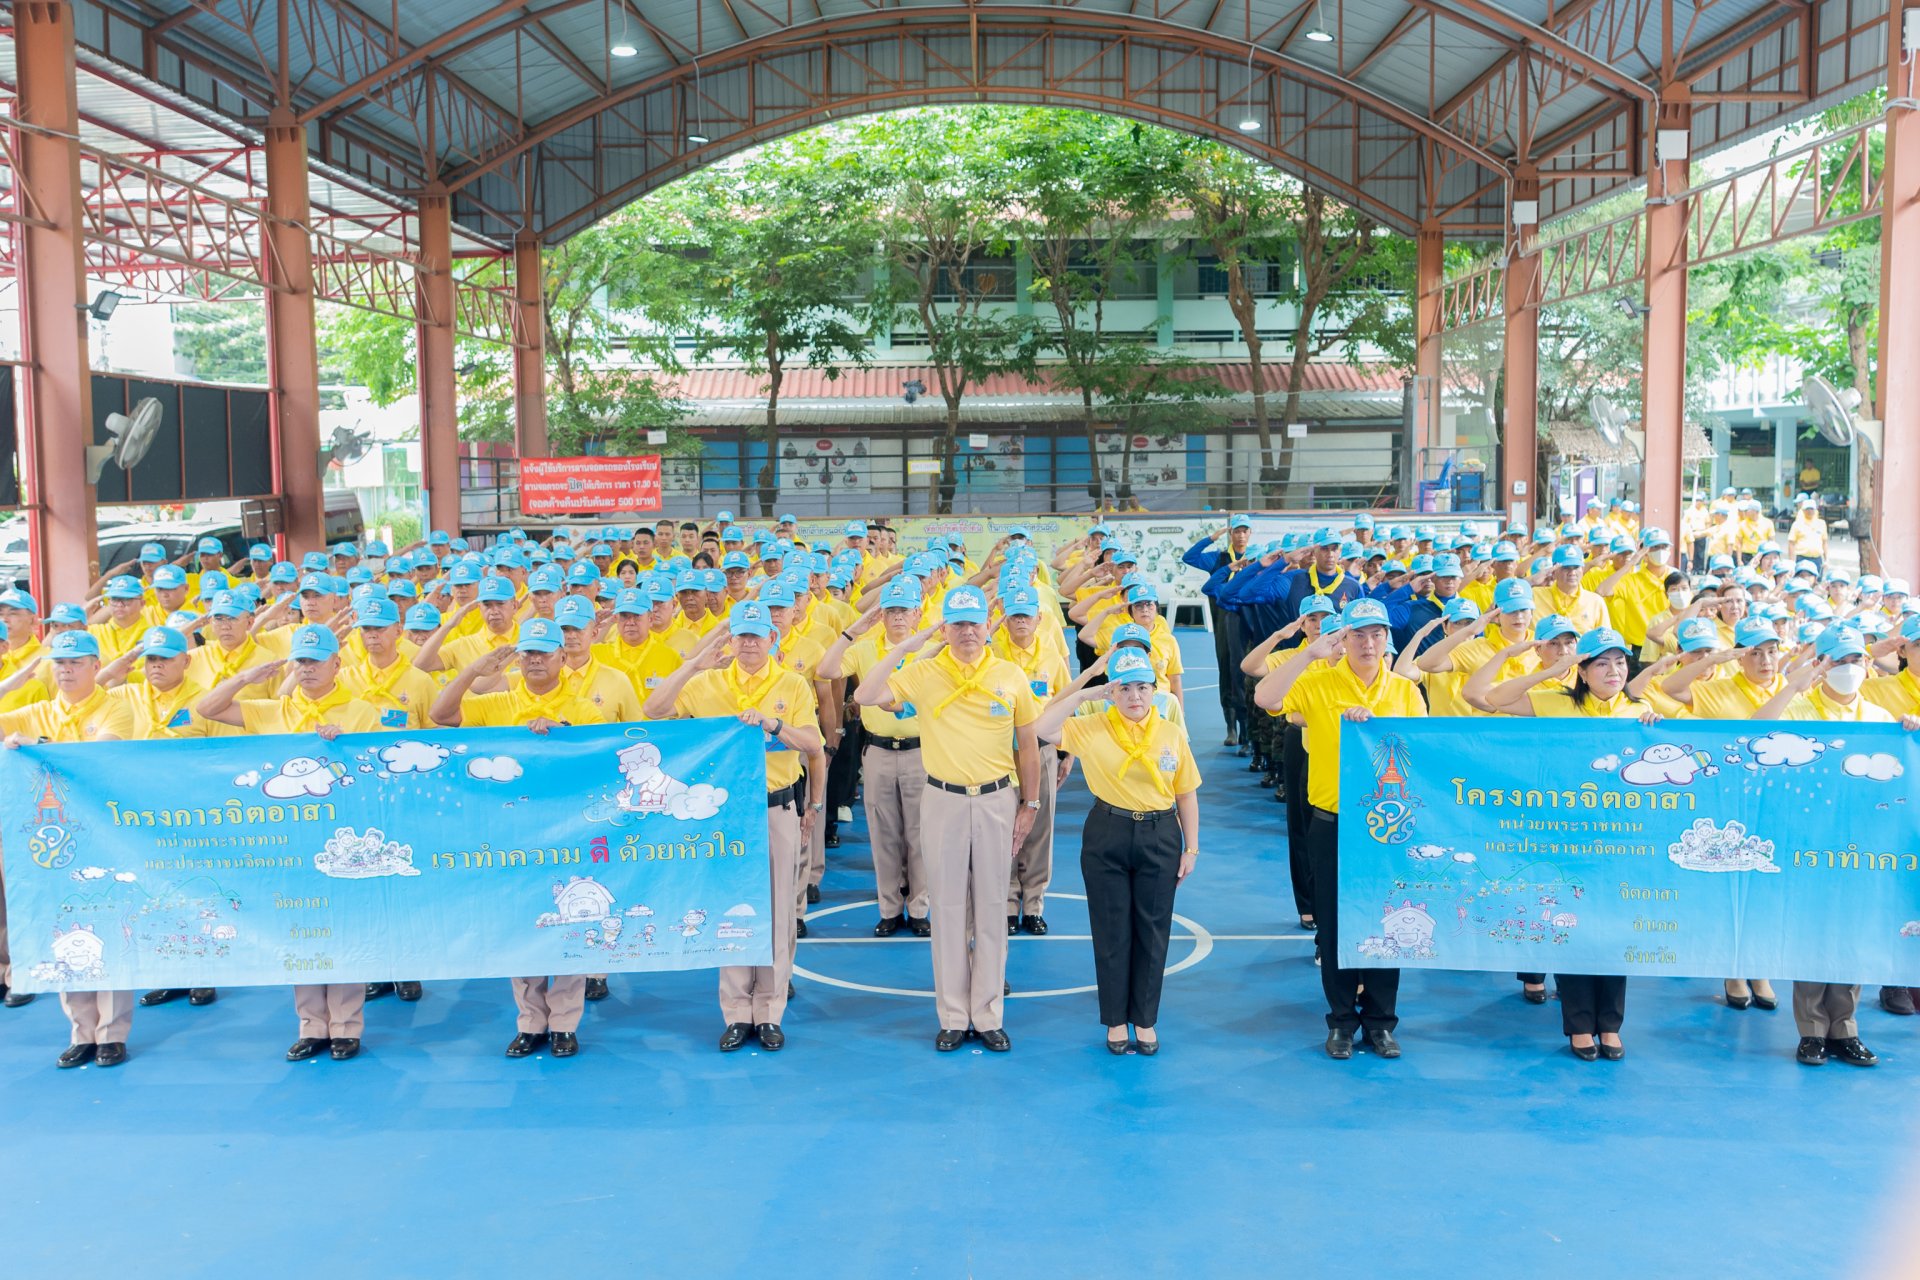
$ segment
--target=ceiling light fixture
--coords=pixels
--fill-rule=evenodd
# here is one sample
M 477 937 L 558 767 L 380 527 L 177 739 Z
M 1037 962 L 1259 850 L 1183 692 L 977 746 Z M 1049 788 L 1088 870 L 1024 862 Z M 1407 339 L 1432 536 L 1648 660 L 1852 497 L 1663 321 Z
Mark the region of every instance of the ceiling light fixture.
M 628 15 L 625 0 L 619 0 L 619 6 L 622 17 L 621 39 L 608 50 L 612 56 L 622 58 L 636 57 L 637 49 L 631 42 L 628 33 Z
M 1261 130 L 1261 122 L 1254 113 L 1251 101 L 1253 76 L 1253 60 L 1255 48 L 1251 43 L 1248 54 L 1245 96 L 1248 100 L 1247 106 L 1238 126 L 1241 131 L 1251 133 Z
M 1316 24 L 1305 33 L 1305 40 L 1316 43 L 1331 43 L 1336 38 L 1326 30 L 1322 5 L 1316 0 L 1315 10 L 1316 16 Z
M 700 68 L 696 58 L 692 63 L 694 74 L 693 99 L 693 107 L 695 118 L 695 127 L 686 134 L 686 141 L 693 146 L 704 146 L 710 142 L 710 137 L 704 133 L 704 127 Z

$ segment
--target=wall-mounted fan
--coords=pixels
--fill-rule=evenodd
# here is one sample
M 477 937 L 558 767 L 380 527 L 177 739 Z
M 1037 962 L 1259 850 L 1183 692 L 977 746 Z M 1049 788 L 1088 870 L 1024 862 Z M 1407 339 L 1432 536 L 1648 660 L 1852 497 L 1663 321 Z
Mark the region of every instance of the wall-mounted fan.
M 362 458 L 372 446 L 373 440 L 372 433 L 357 431 L 340 425 L 334 428 L 330 441 L 321 453 L 320 464 L 323 468 L 332 463 L 346 466 Z
M 106 463 L 110 459 L 124 472 L 130 473 L 147 454 L 160 427 L 164 411 L 161 402 L 149 396 L 137 402 L 130 416 L 113 412 L 106 419 L 105 428 L 113 438 L 110 444 L 88 446 L 86 454 L 90 484 L 98 484 Z
M 1837 447 L 1847 447 L 1859 441 L 1876 462 L 1883 456 L 1884 428 L 1881 422 L 1859 416 L 1860 393 L 1852 388 L 1839 392 L 1825 379 L 1811 374 L 1802 381 L 1803 399 L 1822 437 Z
M 1619 446 L 1625 441 L 1641 458 L 1645 456 L 1644 431 L 1633 428 L 1625 411 L 1605 395 L 1597 394 L 1590 398 L 1588 408 L 1595 427 L 1610 446 Z

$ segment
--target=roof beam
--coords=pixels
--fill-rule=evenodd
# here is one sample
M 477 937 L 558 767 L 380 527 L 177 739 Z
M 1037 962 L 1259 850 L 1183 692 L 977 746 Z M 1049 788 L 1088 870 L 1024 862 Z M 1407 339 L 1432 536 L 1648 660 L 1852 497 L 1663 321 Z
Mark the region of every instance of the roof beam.
M 502 18 L 522 13 L 527 7 L 522 0 L 504 0 L 424 43 L 407 49 L 387 63 L 301 111 L 296 118 L 302 126 L 390 82 L 401 73 L 421 64 Z M 356 9 L 356 16 L 370 28 L 386 33 L 396 47 L 401 43 L 397 32 L 380 26 Z M 465 90 L 480 100 L 491 101 L 468 85 Z M 435 69 L 438 74 L 452 78 L 452 73 L 442 66 Z M 536 21 L 545 14 L 530 15 Z M 337 0 L 320 0 L 331 5 Z

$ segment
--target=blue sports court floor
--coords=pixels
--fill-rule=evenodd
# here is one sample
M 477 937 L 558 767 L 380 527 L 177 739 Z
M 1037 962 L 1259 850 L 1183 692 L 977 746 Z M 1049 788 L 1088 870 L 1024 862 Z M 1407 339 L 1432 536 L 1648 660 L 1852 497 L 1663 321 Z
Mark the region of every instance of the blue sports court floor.
M 0 1016 L 0 1278 L 93 1273 L 147 1277 L 305 1272 L 341 1276 L 649 1275 L 918 1276 L 1263 1276 L 1328 1268 L 1400 1276 L 1828 1276 L 1885 1261 L 1911 1232 L 1920 1021 L 1863 1008 L 1863 1037 L 1884 1059 L 1877 1070 L 1796 1066 L 1790 1013 L 1730 1012 L 1707 981 L 1636 981 L 1630 989 L 1625 1062 L 1582 1064 L 1566 1052 L 1555 1005 L 1527 1006 L 1510 974 L 1409 974 L 1401 989 L 1403 1060 L 1326 1060 L 1318 980 L 1288 896 L 1281 810 L 1221 743 L 1209 636 L 1187 631 L 1190 707 L 1203 768 L 1204 860 L 1175 905 L 1181 917 L 1156 1059 L 1109 1057 L 1095 1015 L 1076 852 L 1085 792 L 1075 783 L 1065 804 L 1050 937 L 1012 943 L 1011 1055 L 936 1054 L 925 942 L 871 939 L 871 871 L 859 826 L 833 856 L 781 1054 L 715 1052 L 720 1023 L 711 973 L 613 979 L 614 996 L 588 1013 L 578 1059 L 506 1061 L 513 1007 L 504 981 L 430 984 L 421 1004 L 371 1004 L 365 1054 L 351 1063 L 282 1061 L 296 1028 L 286 991 L 229 989 L 213 1007 L 140 1011 L 125 1067 L 56 1072 L 66 1026 L 52 997 Z

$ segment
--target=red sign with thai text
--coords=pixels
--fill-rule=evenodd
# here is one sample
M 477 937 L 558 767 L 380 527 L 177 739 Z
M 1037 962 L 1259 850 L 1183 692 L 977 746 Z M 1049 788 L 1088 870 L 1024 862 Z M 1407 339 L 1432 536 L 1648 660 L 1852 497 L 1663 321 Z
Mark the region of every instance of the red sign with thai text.
M 520 463 L 520 510 L 527 516 L 612 513 L 657 514 L 662 508 L 662 472 L 660 455 L 631 457 L 523 458 Z

